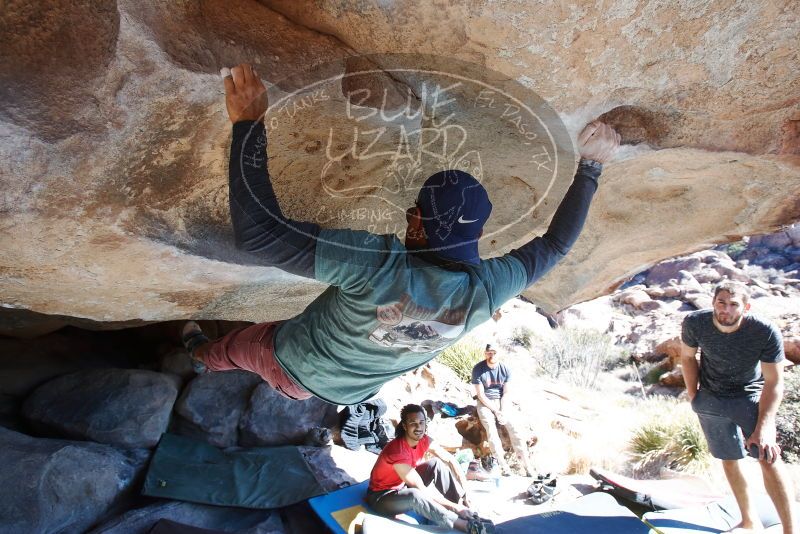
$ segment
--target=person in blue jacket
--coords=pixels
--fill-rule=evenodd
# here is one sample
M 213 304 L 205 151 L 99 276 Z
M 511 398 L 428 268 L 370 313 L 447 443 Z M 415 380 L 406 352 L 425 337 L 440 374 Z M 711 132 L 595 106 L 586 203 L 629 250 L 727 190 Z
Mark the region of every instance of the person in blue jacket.
M 581 232 L 604 163 L 615 153 L 621 139 L 610 126 L 592 121 L 579 136 L 580 163 L 572 183 L 556 211 L 546 233 L 500 257 L 483 260 L 478 255 L 478 241 L 492 208 L 487 191 L 474 177 L 464 171 L 445 169 L 428 178 L 420 189 L 415 206 L 408 209 L 405 244 L 396 237 L 346 229 L 324 229 L 314 223 L 291 220 L 282 213 L 271 183 L 267 166 L 267 139 L 263 119 L 268 105 L 265 87 L 250 65 L 242 64 L 223 73 L 228 115 L 233 125 L 229 173 L 230 212 L 237 247 L 282 270 L 329 284 L 328 288 L 298 316 L 285 321 L 257 324 L 231 332 L 217 341 L 208 342 L 194 321 L 184 326 L 183 339 L 192 356 L 209 370 L 246 369 L 257 373 L 282 395 L 298 400 L 313 395 L 329 403 L 352 405 L 374 396 L 384 383 L 422 365 L 486 320 L 502 305 L 547 273 L 570 249 Z

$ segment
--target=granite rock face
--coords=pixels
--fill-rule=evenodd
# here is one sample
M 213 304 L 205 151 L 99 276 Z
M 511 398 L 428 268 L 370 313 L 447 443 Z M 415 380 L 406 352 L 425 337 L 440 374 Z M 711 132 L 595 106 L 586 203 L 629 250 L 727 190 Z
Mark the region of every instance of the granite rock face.
M 172 408 L 178 393 L 176 381 L 164 374 L 145 370 L 115 369 L 102 369 L 76 372 L 58 377 L 38 387 L 24 402 L 21 413 L 35 429 L 43 432 L 73 439 L 88 440 L 128 448 L 150 448 L 155 446 L 168 425 Z
M 285 532 L 278 511 L 252 510 L 237 508 L 214 506 L 185 502 L 160 500 L 154 504 L 131 510 L 109 521 L 90 531 L 90 534 L 147 534 L 160 520 L 168 520 L 198 528 L 233 531 L 243 534 L 284 534 Z
M 331 226 L 399 232 L 403 224 L 383 225 L 386 203 L 370 193 L 389 174 L 426 171 L 439 160 L 403 168 L 389 157 L 362 158 L 371 138 L 362 138 L 349 159 L 337 159 L 320 174 L 320 162 L 332 153 L 345 154 L 353 140 L 345 136 L 330 143 L 330 132 L 351 133 L 353 122 L 338 112 L 350 102 L 367 112 L 401 109 L 408 94 L 415 103 L 426 103 L 415 76 L 388 76 L 382 56 L 356 61 L 361 54 L 414 54 L 431 51 L 508 80 L 550 103 L 573 139 L 584 123 L 601 116 L 620 130 L 625 146 L 607 167 L 583 234 L 567 259 L 525 295 L 550 311 L 606 293 L 622 279 L 662 259 L 747 235 L 768 232 L 800 219 L 800 62 L 797 51 L 800 23 L 796 2 L 663 3 L 657 0 L 534 6 L 509 0 L 435 3 L 367 1 L 301 4 L 287 0 L 191 2 L 47 0 L 32 7 L 17 2 L 4 6 L 0 21 L 0 227 L 0 305 L 98 321 L 170 320 L 188 317 L 255 321 L 284 319 L 301 311 L 325 287 L 274 270 L 234 249 L 230 232 L 226 181 L 229 135 L 218 68 L 250 60 L 271 87 L 272 117 L 288 119 L 270 132 L 271 171 L 279 199 L 287 215 Z M 546 188 L 532 177 L 531 150 L 514 143 L 499 124 L 468 116 L 468 105 L 457 109 L 476 149 L 454 162 L 480 162 L 495 209 L 481 244 L 483 256 L 498 255 L 544 231 L 570 176 Z M 326 93 L 305 88 L 294 101 L 286 96 L 323 76 L 361 72 L 366 64 L 373 71 L 326 85 Z M 352 102 L 352 90 L 386 89 L 387 98 Z M 392 217 L 413 200 L 412 187 L 398 198 Z M 372 149 L 390 154 L 398 145 L 383 138 Z M 408 128 L 428 128 L 434 117 L 409 120 Z M 333 64 L 310 78 L 301 74 L 316 64 Z M 364 121 L 364 131 L 380 127 L 375 116 Z M 336 195 L 341 185 L 364 194 Z M 502 230 L 523 213 L 524 223 Z
M 299 401 L 290 400 L 277 393 L 254 373 L 239 370 L 210 373 L 197 376 L 184 389 L 175 407 L 176 416 L 172 429 L 175 433 L 201 440 L 218 447 L 244 446 L 249 447 L 284 445 L 303 445 L 310 430 L 323 427 L 335 420 L 336 406 L 324 402 L 316 398 Z
M 147 451 L 139 450 L 120 451 L 108 445 L 60 440 L 32 438 L 0 427 L 0 447 L 3 451 L 3 462 L 0 468 L 0 531 L 35 533 L 68 532 L 83 532 L 96 523 L 119 509 L 129 502 L 139 477 L 142 473 L 148 457 Z
M 315 428 L 325 427 L 325 422 L 336 416 L 336 406 L 325 402 L 315 397 L 299 401 L 291 400 L 282 396 L 265 383 L 261 383 L 254 389 L 250 399 L 249 406 L 240 423 L 240 444 L 247 447 L 289 444 L 302 445 L 309 431 Z
M 246 410 L 254 390 L 261 380 L 258 375 L 245 371 L 236 370 L 202 374 L 196 377 L 185 387 L 175 407 L 176 418 L 174 428 L 177 433 L 205 441 L 210 444 L 219 447 L 228 447 L 237 445 L 239 440 L 239 422 Z

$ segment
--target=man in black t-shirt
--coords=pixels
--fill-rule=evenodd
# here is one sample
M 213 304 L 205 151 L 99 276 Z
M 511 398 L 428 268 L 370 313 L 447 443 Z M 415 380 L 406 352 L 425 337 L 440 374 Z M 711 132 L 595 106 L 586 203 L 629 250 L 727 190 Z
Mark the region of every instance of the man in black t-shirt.
M 481 422 L 486 430 L 491 451 L 498 462 L 503 475 L 511 474 L 510 468 L 504 457 L 504 450 L 499 435 L 496 424 L 504 425 L 508 432 L 512 446 L 528 476 L 532 476 L 533 472 L 528 458 L 526 441 L 521 435 L 518 428 L 510 416 L 510 409 L 509 382 L 511 375 L 509 368 L 501 362 L 496 350 L 492 346 L 487 344 L 485 351 L 485 360 L 473 366 L 471 382 L 475 388 L 477 403 L 476 407 Z
M 720 459 L 742 515 L 742 522 L 733 531 L 742 532 L 759 529 L 760 524 L 739 463 L 748 453 L 759 459 L 765 486 L 775 506 L 783 525 L 784 534 L 795 534 L 792 509 L 793 490 L 780 458 L 780 449 L 776 442 L 775 416 L 783 396 L 783 377 L 782 364 L 784 354 L 781 334 L 772 323 L 749 314 L 749 293 L 745 285 L 734 282 L 724 282 L 715 289 L 712 310 L 703 310 L 687 315 L 683 320 L 681 361 L 688 394 L 693 410 L 697 413 L 711 453 L 716 458 Z M 698 347 L 701 353 L 699 367 L 696 357 Z

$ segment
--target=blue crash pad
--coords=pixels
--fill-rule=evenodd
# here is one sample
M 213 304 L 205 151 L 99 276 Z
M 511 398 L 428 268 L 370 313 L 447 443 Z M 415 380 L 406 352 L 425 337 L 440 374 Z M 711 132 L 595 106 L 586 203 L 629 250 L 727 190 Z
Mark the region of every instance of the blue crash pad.
M 496 530 L 498 534 L 517 534 L 535 532 L 551 534 L 577 534 L 581 533 L 604 534 L 650 534 L 650 529 L 633 512 L 618 503 L 612 496 L 602 493 L 593 493 L 582 497 L 556 510 L 534 515 L 517 518 L 498 524 Z
M 333 491 L 325 495 L 321 495 L 308 500 L 312 509 L 330 530 L 336 534 L 347 534 L 349 525 L 359 513 L 374 514 L 365 501 L 369 480 Z M 424 524 L 425 520 L 411 512 L 402 515 L 413 521 Z

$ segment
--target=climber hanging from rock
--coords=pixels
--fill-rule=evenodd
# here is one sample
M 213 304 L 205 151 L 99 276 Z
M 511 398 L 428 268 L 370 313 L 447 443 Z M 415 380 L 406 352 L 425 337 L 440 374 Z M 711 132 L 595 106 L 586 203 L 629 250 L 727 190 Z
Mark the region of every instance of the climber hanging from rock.
M 244 64 L 223 71 L 227 111 L 233 127 L 229 174 L 230 211 L 237 247 L 256 255 L 274 267 L 331 285 L 300 314 L 286 321 L 256 324 L 233 331 L 210 343 L 194 321 L 186 324 L 182 338 L 195 361 L 211 371 L 242 369 L 255 372 L 280 393 L 292 399 L 318 398 L 336 404 L 355 404 L 373 396 L 384 383 L 433 359 L 440 351 L 492 316 L 502 305 L 547 273 L 572 247 L 582 228 L 604 164 L 615 152 L 621 139 L 610 126 L 592 121 L 579 135 L 578 144 L 581 158 L 577 171 L 545 234 L 500 257 L 481 261 L 477 244 L 492 208 L 487 191 L 471 174 L 447 168 L 430 176 L 421 187 L 415 205 L 406 211 L 407 226 L 405 245 L 394 235 L 374 235 L 364 231 L 320 228 L 317 224 L 291 220 L 282 214 L 268 174 L 264 117 L 268 106 L 266 90 L 252 66 Z

